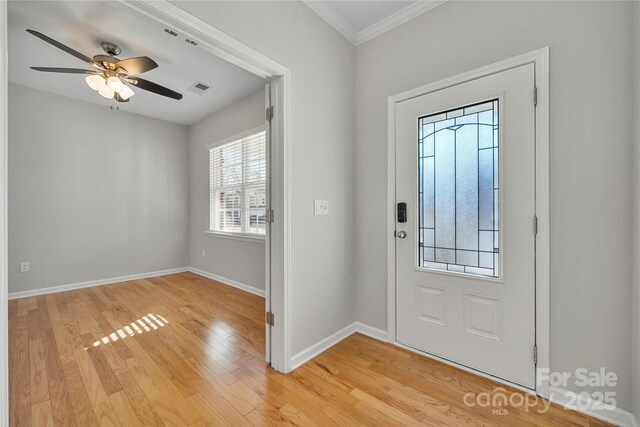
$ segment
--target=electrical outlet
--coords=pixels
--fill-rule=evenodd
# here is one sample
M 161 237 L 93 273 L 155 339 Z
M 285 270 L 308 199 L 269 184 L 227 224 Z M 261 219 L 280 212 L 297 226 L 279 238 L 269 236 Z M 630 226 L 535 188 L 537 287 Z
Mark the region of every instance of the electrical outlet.
M 205 249 L 202 249 L 201 254 L 202 258 L 205 258 L 206 257 L 206 253 Z
M 324 216 L 329 215 L 329 201 L 327 200 L 314 200 L 314 215 L 317 216 Z
M 30 270 L 30 266 L 29 262 L 21 262 L 20 265 L 20 270 L 18 270 L 22 273 L 29 272 Z

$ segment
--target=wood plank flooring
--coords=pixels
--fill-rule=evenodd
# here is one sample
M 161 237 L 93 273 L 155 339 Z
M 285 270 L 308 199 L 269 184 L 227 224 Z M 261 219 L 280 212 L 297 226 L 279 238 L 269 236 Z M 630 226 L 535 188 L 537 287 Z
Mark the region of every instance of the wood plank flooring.
M 541 404 L 526 411 L 523 407 L 505 407 L 506 415 L 493 414 L 492 408 L 470 407 L 464 404 L 465 393 L 492 392 L 499 384 L 358 334 L 351 336 L 290 374 L 281 375 L 264 364 L 264 299 L 191 273 L 172 275 L 10 301 L 10 426 L 227 426 L 296 425 L 300 426 L 359 425 L 553 425 L 596 426 L 604 423 L 553 405 L 548 412 L 540 414 Z

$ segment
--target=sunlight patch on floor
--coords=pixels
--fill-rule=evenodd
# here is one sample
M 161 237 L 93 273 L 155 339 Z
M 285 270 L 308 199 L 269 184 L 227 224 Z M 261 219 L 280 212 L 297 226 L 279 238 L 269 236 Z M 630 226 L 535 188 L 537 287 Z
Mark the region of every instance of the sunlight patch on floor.
M 118 330 L 106 335 L 93 343 L 93 347 L 97 347 L 102 344 L 105 345 L 112 342 L 146 332 L 150 332 L 152 330 L 158 330 L 159 328 L 169 324 L 169 321 L 159 314 L 148 313 L 148 314 L 134 321 Z M 84 349 L 88 351 L 88 347 Z

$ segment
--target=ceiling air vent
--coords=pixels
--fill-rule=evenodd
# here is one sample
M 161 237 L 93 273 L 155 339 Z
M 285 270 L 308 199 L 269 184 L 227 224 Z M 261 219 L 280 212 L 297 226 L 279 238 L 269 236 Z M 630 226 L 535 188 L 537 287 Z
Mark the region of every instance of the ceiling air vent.
M 165 27 L 164 32 L 165 32 L 175 37 L 175 36 L 179 35 L 174 31 L 170 29 L 166 28 Z
M 190 91 L 198 94 L 202 94 L 208 90 L 209 90 L 211 86 L 201 82 L 195 82 L 189 89 Z

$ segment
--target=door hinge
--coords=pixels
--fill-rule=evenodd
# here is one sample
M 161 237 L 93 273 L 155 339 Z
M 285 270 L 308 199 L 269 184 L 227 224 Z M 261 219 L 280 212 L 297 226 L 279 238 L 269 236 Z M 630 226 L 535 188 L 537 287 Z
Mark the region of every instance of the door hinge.
M 266 312 L 265 319 L 266 324 L 267 324 L 271 326 L 275 326 L 274 325 L 275 318 L 273 313 L 271 312 Z
M 533 351 L 533 355 L 534 363 L 536 366 L 538 362 L 538 350 L 537 345 L 534 345 Z
M 533 100 L 534 106 L 537 106 L 538 100 L 538 90 L 536 86 L 534 86 L 533 93 Z
M 534 235 L 537 235 L 538 231 L 538 220 L 537 215 L 534 215 L 533 220 L 533 229 Z
M 266 223 L 273 223 L 274 221 L 274 212 L 272 209 L 268 209 L 265 213 L 265 219 Z
M 267 121 L 271 121 L 274 116 L 274 107 L 272 106 L 268 106 L 270 107 L 266 108 L 266 112 L 265 116 Z

